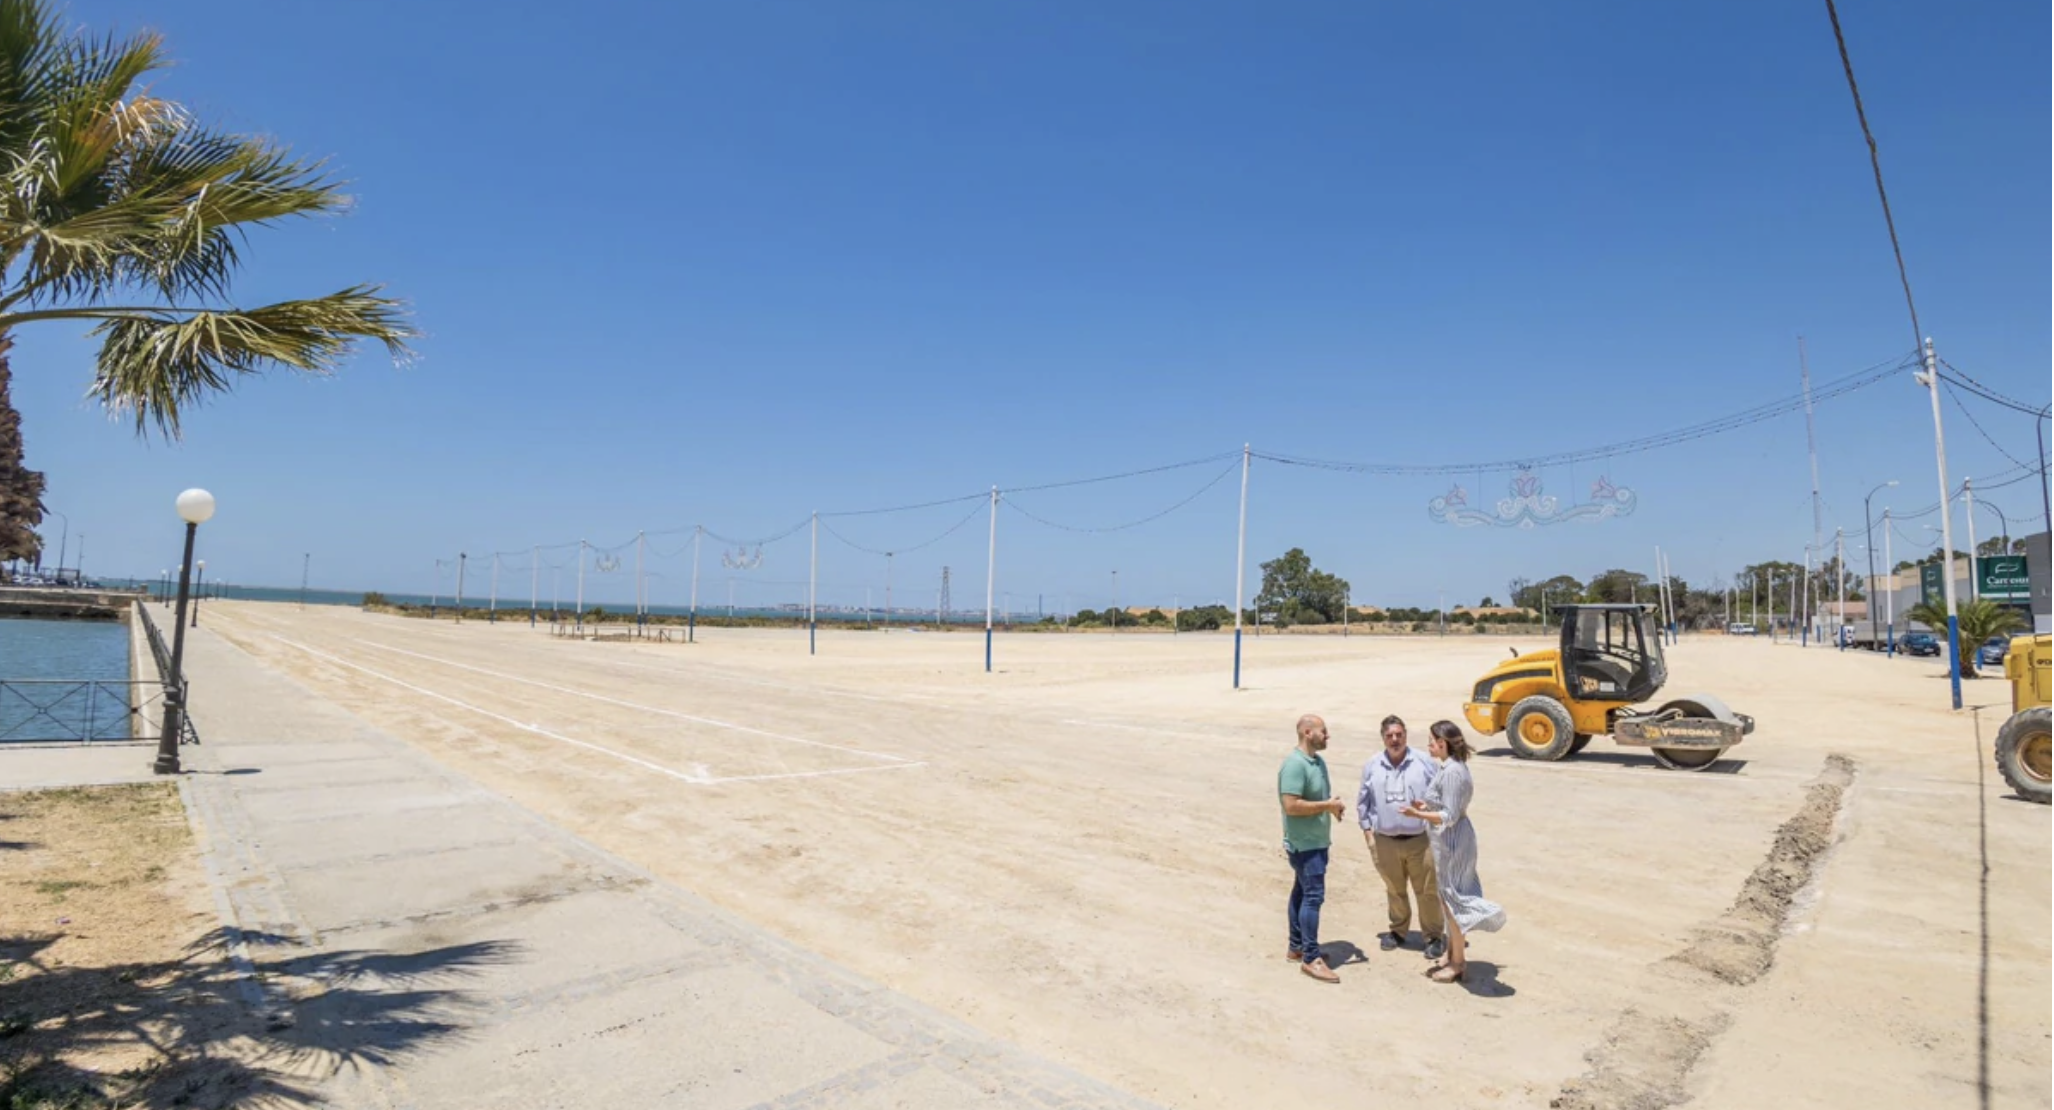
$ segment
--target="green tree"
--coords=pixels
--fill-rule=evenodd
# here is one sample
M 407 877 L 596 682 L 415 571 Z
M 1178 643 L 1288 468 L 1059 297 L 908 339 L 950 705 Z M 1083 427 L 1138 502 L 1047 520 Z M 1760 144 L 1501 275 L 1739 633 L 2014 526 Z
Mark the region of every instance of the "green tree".
M 1594 577 L 1587 588 L 1585 595 L 1587 600 L 1600 603 L 1626 603 L 1651 599 L 1653 588 L 1645 574 L 1615 567 Z
M 1262 586 L 1255 603 L 1258 609 L 1276 614 L 1280 624 L 1321 624 L 1339 621 L 1350 588 L 1346 580 L 1315 568 L 1303 549 L 1294 547 L 1278 558 L 1261 564 Z
M 0 0 L 0 228 L 0 366 L 4 366 L 18 326 L 58 319 L 87 323 L 100 344 L 90 394 L 115 415 L 134 418 L 137 431 L 177 438 L 184 409 L 231 387 L 238 378 L 282 366 L 324 376 L 341 366 L 361 339 L 378 341 L 397 360 L 415 334 L 401 305 L 375 286 L 358 285 L 324 296 L 248 308 L 230 307 L 229 290 L 249 230 L 296 218 L 338 213 L 348 200 L 322 163 L 301 158 L 274 140 L 207 127 L 186 106 L 156 96 L 144 79 L 169 65 L 159 35 L 149 31 L 121 39 L 71 30 L 44 0 Z
M 1176 626 L 1181 631 L 1213 631 L 1232 623 L 1233 613 L 1228 607 L 1217 605 L 1211 605 L 1183 609 L 1179 611 L 1176 617 Z
M 1480 608 L 1487 609 L 1496 607 L 1496 604 L 1490 596 L 1486 595 L 1481 600 L 1478 607 Z
M 40 499 L 45 487 L 44 474 L 25 468 L 19 415 L 10 401 L 10 370 L 4 358 L 0 358 L 0 560 L 36 560 L 43 544 L 37 530 L 43 518 L 44 510 Z
M 1585 586 L 1580 580 L 1568 575 L 1559 575 L 1540 583 L 1533 583 L 1524 579 L 1515 580 L 1512 604 L 1539 612 L 1543 611 L 1544 603 L 1549 607 L 1581 601 L 1585 595 Z
M 1957 615 L 1961 674 L 1967 678 L 1978 677 L 1975 662 L 1976 651 L 1990 638 L 2026 630 L 2028 622 L 2018 611 L 1986 599 L 1957 600 Z M 1944 637 L 1948 619 L 1944 602 L 1921 602 L 1908 612 L 1909 619 L 1925 625 Z

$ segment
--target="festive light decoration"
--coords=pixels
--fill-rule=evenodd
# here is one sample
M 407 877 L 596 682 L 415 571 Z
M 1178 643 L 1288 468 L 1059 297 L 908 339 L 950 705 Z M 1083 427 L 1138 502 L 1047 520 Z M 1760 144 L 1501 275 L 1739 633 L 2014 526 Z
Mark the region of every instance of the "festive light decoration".
M 1542 480 L 1537 474 L 1522 470 L 1508 484 L 1509 497 L 1498 499 L 1492 512 L 1470 506 L 1467 491 L 1458 483 L 1445 494 L 1428 502 L 1429 519 L 1459 527 L 1481 526 L 1530 528 L 1576 521 L 1590 523 L 1632 513 L 1638 499 L 1630 488 L 1615 486 L 1602 476 L 1592 484 L 1590 501 L 1562 508 L 1557 497 L 1544 493 Z
M 744 546 L 722 552 L 722 566 L 728 569 L 745 571 L 757 569 L 764 561 L 763 547 L 759 546 L 752 551 Z

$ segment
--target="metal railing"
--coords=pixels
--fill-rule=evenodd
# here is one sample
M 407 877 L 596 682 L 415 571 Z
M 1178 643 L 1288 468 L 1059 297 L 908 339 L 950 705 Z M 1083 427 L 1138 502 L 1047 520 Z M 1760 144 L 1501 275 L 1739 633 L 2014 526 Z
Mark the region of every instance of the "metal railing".
M 75 743 L 148 741 L 160 738 L 164 704 L 164 685 L 156 681 L 67 680 L 63 679 L 0 679 L 0 744 L 43 742 Z M 197 742 L 191 736 L 182 742 Z
M 146 604 L 139 601 L 134 609 L 143 625 L 158 673 L 163 680 L 168 682 L 171 671 L 170 659 L 171 653 Z M 181 701 L 184 710 L 181 714 L 181 744 L 196 744 L 200 742 L 191 717 L 190 682 L 182 680 L 180 685 Z M 153 736 L 161 733 L 161 724 Z

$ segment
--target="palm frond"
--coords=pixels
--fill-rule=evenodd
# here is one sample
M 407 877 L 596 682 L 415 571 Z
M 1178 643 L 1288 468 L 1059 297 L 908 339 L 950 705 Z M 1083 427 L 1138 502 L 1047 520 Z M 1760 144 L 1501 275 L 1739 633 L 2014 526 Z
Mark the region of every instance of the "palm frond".
M 133 309 L 79 309 L 37 313 L 38 317 L 67 316 L 101 319 L 93 334 L 103 338 L 92 392 L 114 415 L 133 417 L 139 433 L 146 433 L 152 424 L 169 438 L 178 438 L 183 408 L 210 394 L 230 390 L 239 376 L 281 366 L 319 375 L 331 374 L 362 340 L 377 340 L 397 362 L 410 357 L 407 341 L 417 336 L 400 302 L 379 295 L 379 287 L 359 286 L 317 299 L 288 301 L 248 310 L 192 311 Z

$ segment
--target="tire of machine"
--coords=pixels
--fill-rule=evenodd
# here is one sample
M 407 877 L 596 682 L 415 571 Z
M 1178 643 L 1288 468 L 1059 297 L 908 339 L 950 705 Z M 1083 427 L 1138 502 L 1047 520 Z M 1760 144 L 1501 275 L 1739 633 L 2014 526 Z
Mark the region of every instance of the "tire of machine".
M 1682 748 L 1654 746 L 1650 751 L 1659 766 L 1669 770 L 1703 771 L 1717 762 L 1727 749 Z M 1660 710 L 1678 709 L 1686 716 L 1720 719 L 1730 719 L 1730 713 L 1722 714 L 1718 711 L 1723 705 L 1714 708 L 1689 700 L 1678 700 L 1664 704 Z
M 1575 741 L 1575 732 L 1569 711 L 1559 700 L 1543 695 L 1536 695 L 1522 699 L 1514 705 L 1507 718 L 1506 734 L 1515 755 L 1525 759 L 1557 761 L 1569 754 Z
M 2050 711 L 2047 706 L 2017 712 L 2001 727 L 1996 740 L 1995 759 L 2001 775 L 2019 796 L 2042 805 L 2050 804 L 2049 758 L 2050 754 Z
M 1576 733 L 1570 747 L 1569 754 L 1576 754 L 1585 749 L 1594 739 L 1594 734 L 1584 733 Z

